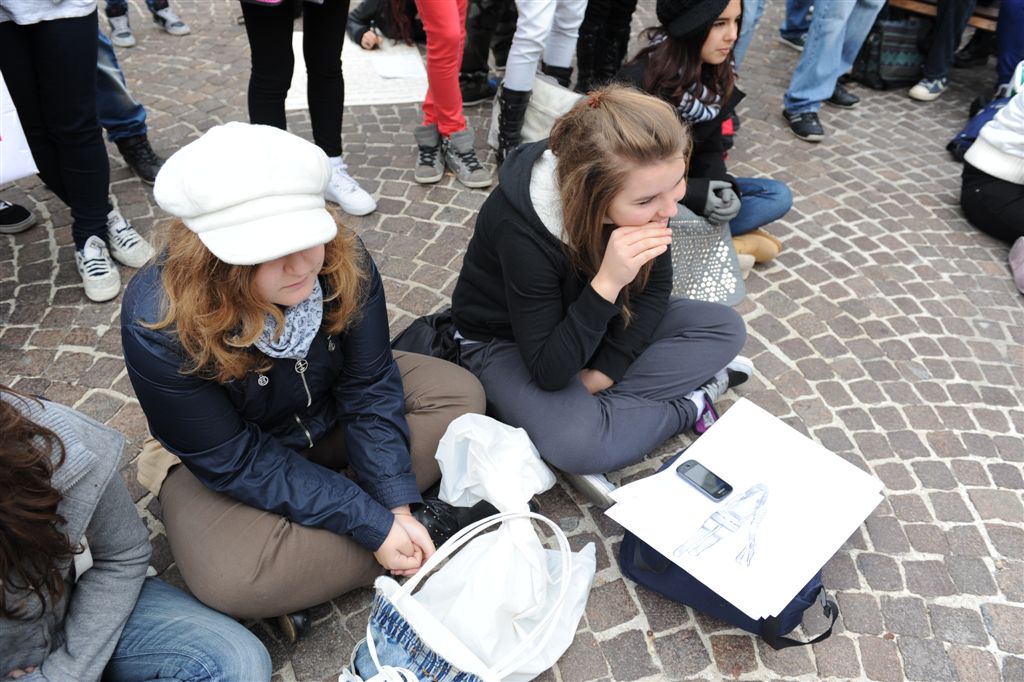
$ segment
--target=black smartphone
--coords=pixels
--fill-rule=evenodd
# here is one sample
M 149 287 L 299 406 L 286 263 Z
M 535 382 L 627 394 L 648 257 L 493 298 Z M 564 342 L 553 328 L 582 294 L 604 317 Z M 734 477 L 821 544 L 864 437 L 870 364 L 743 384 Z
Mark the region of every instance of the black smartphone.
M 694 486 L 712 500 L 717 502 L 726 498 L 733 490 L 732 486 L 695 460 L 691 459 L 685 461 L 676 468 L 676 472 L 681 478 Z

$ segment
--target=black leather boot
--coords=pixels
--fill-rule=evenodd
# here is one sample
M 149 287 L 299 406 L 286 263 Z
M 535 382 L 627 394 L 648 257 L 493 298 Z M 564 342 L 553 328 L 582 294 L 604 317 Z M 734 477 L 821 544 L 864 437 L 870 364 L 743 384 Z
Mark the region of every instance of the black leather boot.
M 477 521 L 500 512 L 493 505 L 485 500 L 481 501 L 470 507 L 455 507 L 442 501 L 437 497 L 424 494 L 423 503 L 412 505 L 412 516 L 425 527 L 436 547 L 440 546 L 461 529 Z
M 288 644 L 293 644 L 308 630 L 311 623 L 311 614 L 309 609 L 303 610 L 278 616 L 276 620 L 278 626 L 283 636 Z
M 525 114 L 532 92 L 512 90 L 502 85 L 499 91 L 500 110 L 499 115 L 499 146 L 497 152 L 497 160 L 499 165 L 504 161 L 508 154 L 522 142 L 521 135 Z
M 573 67 L 558 67 L 545 64 L 542 63 L 541 72 L 554 78 L 563 88 L 569 88 L 571 82 L 573 71 Z
M 599 36 L 601 28 L 585 22 L 580 28 L 577 44 L 577 82 L 575 88 L 577 92 L 585 94 L 594 87 L 596 80 L 596 68 L 599 58 L 597 52 L 597 47 L 599 43 Z

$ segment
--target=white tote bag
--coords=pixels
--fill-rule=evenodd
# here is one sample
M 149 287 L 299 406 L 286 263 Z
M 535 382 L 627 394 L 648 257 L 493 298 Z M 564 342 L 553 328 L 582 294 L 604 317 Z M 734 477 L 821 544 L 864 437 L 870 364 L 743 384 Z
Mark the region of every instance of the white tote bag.
M 538 73 L 535 78 L 532 94 L 525 113 L 521 137 L 524 144 L 548 138 L 555 121 L 569 110 L 583 95 L 563 87 L 548 75 Z M 498 149 L 498 126 L 500 107 L 500 98 L 496 94 L 492 112 L 492 118 L 487 140 L 489 146 Z
M 0 77 L 0 185 L 8 183 L 36 173 L 37 169 L 11 97 L 1 74 Z
M 416 575 L 400 586 L 390 577 L 379 577 L 375 583 L 377 594 L 367 628 L 366 648 L 377 673 L 369 680 L 403 680 L 416 674 L 404 665 L 414 656 L 424 657 L 423 644 L 447 663 L 486 682 L 531 680 L 552 666 L 572 642 L 581 617 L 595 570 L 594 544 L 590 543 L 578 553 L 572 552 L 563 531 L 553 522 L 539 514 L 525 511 L 504 513 L 484 519 L 461 530 L 433 554 Z M 414 632 L 419 643 L 414 651 L 388 649 L 395 658 L 382 660 L 377 650 L 383 646 L 373 615 L 382 607 L 395 609 Z M 530 533 L 543 554 L 539 573 L 532 573 L 539 557 L 516 555 L 531 544 L 510 543 L 503 530 L 519 534 Z M 531 519 L 548 526 L 559 549 L 543 550 L 532 527 Z M 524 570 L 531 574 L 535 585 L 525 593 L 514 586 L 516 573 Z M 338 680 L 352 682 L 361 679 L 346 669 Z M 486 558 L 496 552 L 506 563 L 500 567 Z M 515 601 L 530 617 L 509 611 Z M 500 523 L 499 531 L 481 535 L 485 530 Z M 418 593 L 412 592 L 433 572 Z M 437 603 L 452 598 L 457 604 Z M 489 584 L 489 590 L 479 589 L 483 583 Z M 436 569 L 447 558 L 449 563 Z M 513 596 L 503 593 L 508 588 Z

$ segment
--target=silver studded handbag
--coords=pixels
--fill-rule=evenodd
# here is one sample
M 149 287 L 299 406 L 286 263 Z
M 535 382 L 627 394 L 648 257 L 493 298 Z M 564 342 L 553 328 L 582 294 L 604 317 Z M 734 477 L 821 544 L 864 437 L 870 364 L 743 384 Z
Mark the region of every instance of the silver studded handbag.
M 745 288 L 737 256 L 732 240 L 728 224 L 719 225 L 711 222 L 680 204 L 678 213 L 668 222 L 672 232 L 671 252 L 673 271 L 673 295 L 678 297 L 720 303 L 731 306 L 739 303 L 745 297 Z

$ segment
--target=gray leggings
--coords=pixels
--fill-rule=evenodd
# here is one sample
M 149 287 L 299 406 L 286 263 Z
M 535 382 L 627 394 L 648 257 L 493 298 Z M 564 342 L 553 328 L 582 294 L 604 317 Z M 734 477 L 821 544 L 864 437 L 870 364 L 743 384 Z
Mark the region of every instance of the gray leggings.
M 515 342 L 501 339 L 485 343 L 462 343 L 461 363 L 478 377 L 486 392 L 489 414 L 510 425 L 525 428 L 544 460 L 569 473 L 603 473 L 634 463 L 666 439 L 692 427 L 697 415 L 695 405 L 686 397 L 738 355 L 746 339 L 744 322 L 736 312 L 723 305 L 683 299 L 673 299 L 653 336 L 651 345 L 633 362 L 619 383 L 592 396 L 578 378 L 558 391 L 544 391 L 531 378 Z

